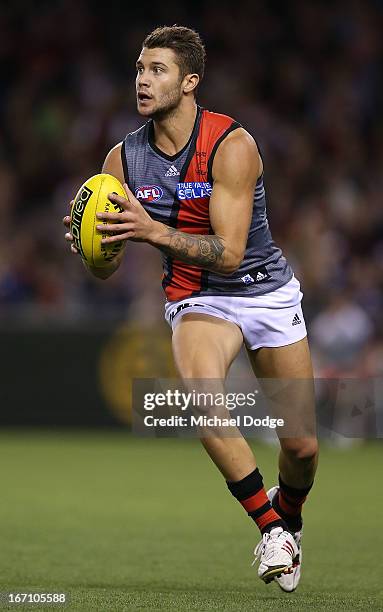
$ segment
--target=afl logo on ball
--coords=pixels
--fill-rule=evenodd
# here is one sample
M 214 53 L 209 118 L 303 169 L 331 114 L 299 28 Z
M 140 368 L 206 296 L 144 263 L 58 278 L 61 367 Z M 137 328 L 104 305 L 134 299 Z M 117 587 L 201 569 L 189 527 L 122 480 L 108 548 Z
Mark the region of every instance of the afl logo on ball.
M 147 202 L 153 202 L 161 199 L 163 195 L 163 191 L 160 187 L 153 185 L 145 186 L 140 187 L 135 190 L 135 195 L 137 199 Z

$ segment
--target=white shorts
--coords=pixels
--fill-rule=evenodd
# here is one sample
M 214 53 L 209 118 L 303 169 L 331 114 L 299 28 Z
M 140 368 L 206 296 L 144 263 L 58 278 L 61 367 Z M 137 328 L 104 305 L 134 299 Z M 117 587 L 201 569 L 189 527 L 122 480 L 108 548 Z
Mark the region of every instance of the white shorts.
M 306 328 L 301 306 L 302 294 L 299 281 L 293 276 L 289 282 L 276 290 L 260 296 L 242 297 L 218 295 L 187 298 L 178 301 L 166 302 L 165 307 L 165 318 L 173 330 L 184 314 L 195 313 L 201 313 L 233 322 L 241 329 L 247 349 L 254 350 L 261 347 L 277 347 L 292 344 L 304 338 L 307 334 Z

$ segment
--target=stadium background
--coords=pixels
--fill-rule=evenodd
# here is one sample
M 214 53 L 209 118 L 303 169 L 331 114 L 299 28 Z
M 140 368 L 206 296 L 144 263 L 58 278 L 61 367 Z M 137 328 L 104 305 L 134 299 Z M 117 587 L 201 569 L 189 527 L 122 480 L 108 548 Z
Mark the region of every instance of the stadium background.
M 268 212 L 274 239 L 282 246 L 303 286 L 305 311 L 318 376 L 380 375 L 383 368 L 383 260 L 382 153 L 382 2 L 336 2 L 331 4 L 314 2 L 241 2 L 239 7 L 221 2 L 171 2 L 130 7 L 125 13 L 118 2 L 109 2 L 106 15 L 90 2 L 2 2 L 0 55 L 2 82 L 0 105 L 1 147 L 0 170 L 1 181 L 0 302 L 1 324 L 8 340 L 2 343 L 4 354 L 24 354 L 29 367 L 52 368 L 51 354 L 68 365 L 77 353 L 79 361 L 89 362 L 89 351 L 82 355 L 85 343 L 73 340 L 67 330 L 94 335 L 104 329 L 108 337 L 121 323 L 139 345 L 145 327 L 151 339 L 169 335 L 163 324 L 160 254 L 145 245 L 130 244 L 122 270 L 106 283 L 90 278 L 75 257 L 69 257 L 60 222 L 75 191 L 87 177 L 99 171 L 108 149 L 142 123 L 134 107 L 134 64 L 144 35 L 158 23 L 187 23 L 200 31 L 207 44 L 208 65 L 199 100 L 204 107 L 233 115 L 256 137 L 265 161 Z M 143 364 L 151 356 L 144 346 L 137 374 L 156 370 L 157 363 Z M 42 331 L 45 356 L 38 352 L 28 332 Z M 100 403 L 110 405 L 110 393 L 102 388 Z M 9 359 L 6 379 L 11 381 L 14 361 Z M 19 398 L 14 397 L 13 419 L 17 418 Z M 40 419 L 54 418 L 51 405 Z M 103 336 L 91 354 L 104 345 Z M 61 331 L 60 351 L 54 348 Z M 29 418 L 38 420 L 37 412 Z
M 109 148 L 143 123 L 135 111 L 134 65 L 143 38 L 155 25 L 179 23 L 198 29 L 207 45 L 208 63 L 198 102 L 207 108 L 232 115 L 256 137 L 265 162 L 268 213 L 273 236 L 291 262 L 304 290 L 304 305 L 317 376 L 381 376 L 383 369 L 383 126 L 381 109 L 383 101 L 383 5 L 382 1 L 278 2 L 257 0 L 232 3 L 209 1 L 122 4 L 111 0 L 103 7 L 89 1 L 2 2 L 0 5 L 0 159 L 1 209 L 0 244 L 1 412 L 5 502 L 1 512 L 4 586 L 36 588 L 54 584 L 74 589 L 78 576 L 51 557 L 52 541 L 70 566 L 70 555 L 78 555 L 78 572 L 84 576 L 75 609 L 143 609 L 142 589 L 151 589 L 146 609 L 252 609 L 249 576 L 231 583 L 223 562 L 209 575 L 207 591 L 198 598 L 202 576 L 196 576 L 193 591 L 181 569 L 187 544 L 195 541 L 184 514 L 193 507 L 193 517 L 205 521 L 208 549 L 225 560 L 225 551 L 209 538 L 216 525 L 194 506 L 201 482 L 208 508 L 220 500 L 224 521 L 240 522 L 242 554 L 248 554 L 250 528 L 226 496 L 218 479 L 196 446 L 160 441 L 141 443 L 122 431 L 26 430 L 27 425 L 117 426 L 127 420 L 131 376 L 171 375 L 170 334 L 163 322 L 160 255 L 147 245 L 130 244 L 122 269 L 105 284 L 86 275 L 78 259 L 69 254 L 61 221 L 71 198 L 84 179 L 98 171 Z M 366 496 L 380 475 L 381 449 L 372 443 L 323 450 L 323 478 L 308 518 L 321 530 L 322 499 L 346 499 L 332 480 L 335 460 L 338 480 L 364 479 Z M 326 602 L 326 609 L 355 609 L 378 591 L 373 570 L 360 586 L 355 578 L 353 608 L 347 598 L 344 581 L 331 578 L 315 604 L 317 582 L 302 588 L 301 610 Z M 142 519 L 140 538 L 131 525 L 122 540 L 136 543 L 137 569 L 123 556 L 101 571 L 104 555 L 115 555 L 127 513 L 136 527 Z M 178 568 L 171 583 L 159 568 L 163 541 L 176 533 L 179 549 L 164 548 Z M 174 494 L 184 496 L 182 462 L 190 465 L 191 497 L 169 518 L 168 501 Z M 141 511 L 143 503 L 153 504 L 160 519 L 158 542 L 153 543 L 146 530 L 152 514 Z M 174 477 L 157 489 L 152 463 L 165 472 L 176 462 Z M 143 586 L 144 541 L 157 559 L 146 574 L 151 587 Z M 269 478 L 276 450 L 260 446 Z M 356 528 L 365 507 L 353 499 L 352 527 Z M 130 479 L 133 513 L 120 487 Z M 322 545 L 319 579 L 331 564 Z M 125 587 L 134 575 L 135 590 L 127 608 Z M 333 536 L 340 525 L 325 514 L 324 524 Z M 141 473 L 157 495 L 155 502 L 142 488 Z M 246 359 L 238 359 L 235 374 L 247 375 Z M 95 473 L 108 491 L 110 506 L 95 482 Z M 186 530 L 166 528 L 166 519 L 180 521 Z M 230 582 L 227 591 L 215 592 L 222 575 Z M 275 595 L 263 600 L 264 611 L 281 600 Z M 224 529 L 234 551 L 234 526 Z M 193 557 L 198 567 L 202 567 L 205 553 Z M 112 506 L 114 526 L 105 530 Z M 358 559 L 348 556 L 349 569 L 360 559 L 361 540 Z M 368 524 L 370 531 L 379 528 L 373 516 Z M 92 548 L 95 530 L 102 546 Z M 99 560 L 100 568 L 89 564 L 89 555 Z M 339 531 L 339 550 L 348 532 Z M 122 596 L 108 608 L 108 597 Z M 82 542 L 82 554 L 76 549 L 75 538 Z M 58 508 L 67 518 L 55 520 Z M 89 525 L 85 536 L 80 517 Z M 367 568 L 373 557 L 363 557 Z M 372 609 L 381 609 L 374 598 Z

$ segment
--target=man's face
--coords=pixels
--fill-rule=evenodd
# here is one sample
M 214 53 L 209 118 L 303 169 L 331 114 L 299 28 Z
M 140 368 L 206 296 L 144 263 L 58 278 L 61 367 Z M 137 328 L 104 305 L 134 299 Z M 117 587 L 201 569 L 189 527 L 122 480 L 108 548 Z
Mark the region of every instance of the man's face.
M 137 61 L 136 93 L 137 97 L 137 109 L 140 114 L 147 117 L 158 118 L 164 117 L 176 108 L 179 104 L 182 98 L 182 81 L 179 67 L 176 62 L 176 57 L 173 50 L 165 48 L 159 48 L 149 49 L 144 47 Z

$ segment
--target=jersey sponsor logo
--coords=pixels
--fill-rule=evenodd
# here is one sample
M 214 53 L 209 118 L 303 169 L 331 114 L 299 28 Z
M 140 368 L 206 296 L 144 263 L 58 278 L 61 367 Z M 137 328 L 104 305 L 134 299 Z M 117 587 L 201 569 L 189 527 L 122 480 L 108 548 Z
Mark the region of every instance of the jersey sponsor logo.
M 138 187 L 135 191 L 135 196 L 138 200 L 142 200 L 146 202 L 152 202 L 157 201 L 161 199 L 163 195 L 163 190 L 159 186 L 153 185 L 144 186 Z
M 177 195 L 178 199 L 183 200 L 189 200 L 210 197 L 212 192 L 212 187 L 209 182 L 185 182 L 183 183 L 178 183 L 177 188 Z

